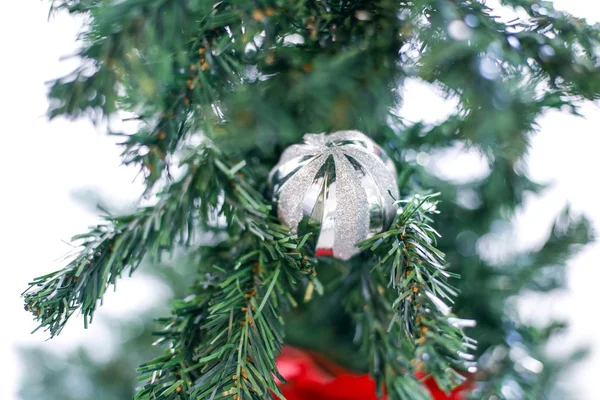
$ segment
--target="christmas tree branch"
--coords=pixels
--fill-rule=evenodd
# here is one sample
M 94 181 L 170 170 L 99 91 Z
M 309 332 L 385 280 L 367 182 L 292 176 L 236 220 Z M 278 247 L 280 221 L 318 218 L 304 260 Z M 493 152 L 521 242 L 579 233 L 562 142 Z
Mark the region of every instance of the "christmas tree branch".
M 74 118 L 89 114 L 95 119 L 109 116 L 119 109 L 131 112 L 143 125 L 136 134 L 126 136 L 123 155 L 125 163 L 136 163 L 143 167 L 149 188 L 167 171 L 172 156 L 192 133 L 202 131 L 204 135 L 212 136 L 213 126 L 223 122 L 222 99 L 236 88 L 247 76 L 246 65 L 249 59 L 245 46 L 265 28 L 264 13 L 252 2 L 236 2 L 235 6 L 229 2 L 212 3 L 181 1 L 125 0 L 116 4 L 87 0 L 56 1 L 52 5 L 56 10 L 65 9 L 75 13 L 87 13 L 91 17 L 88 29 L 82 36 L 83 45 L 79 55 L 85 62 L 72 73 L 53 82 L 50 89 L 49 117 L 63 116 Z M 243 41 L 234 39 L 241 36 L 248 38 Z M 257 9 L 262 13 L 263 19 L 256 13 Z
M 136 396 L 136 400 L 162 399 L 229 398 L 270 398 L 271 392 L 282 398 L 274 377 L 281 379 L 275 366 L 275 359 L 283 343 L 283 328 L 280 310 L 287 308 L 295 302 L 290 296 L 291 286 L 307 276 L 312 276 L 313 269 L 307 258 L 300 253 L 305 240 L 287 236 L 274 240 L 260 241 L 256 236 L 246 233 L 233 242 L 237 244 L 224 254 L 212 248 L 206 248 L 205 263 L 218 260 L 230 263 L 229 268 L 213 267 L 211 282 L 201 282 L 196 285 L 195 294 L 183 302 L 175 302 L 174 317 L 163 320 L 164 330 L 156 333 L 170 344 L 167 354 L 140 366 L 141 380 L 147 381 Z
M 596 99 L 600 94 L 599 56 L 595 50 L 600 43 L 600 35 L 595 27 L 566 13 L 556 11 L 550 2 L 522 1 L 504 1 L 507 6 L 528 11 L 519 13 L 519 17 L 508 23 L 503 22 L 492 8 L 478 1 L 441 2 L 425 0 L 417 2 L 406 11 L 415 25 L 408 36 L 402 59 L 407 74 L 432 83 L 439 92 L 457 101 L 458 113 L 442 126 L 440 132 L 447 138 L 452 137 L 479 145 L 485 152 L 496 153 L 511 160 L 517 160 L 528 148 L 529 136 L 536 128 L 536 120 L 546 108 L 566 109 L 576 113 L 581 99 Z M 417 21 L 424 16 L 427 23 Z
M 268 240 L 275 238 L 289 238 L 288 230 L 271 221 L 269 214 L 270 208 L 239 172 L 243 164 L 231 165 L 217 149 L 206 144 L 196 149 L 184 163 L 187 169 L 182 178 L 168 186 L 158 197 L 158 202 L 131 215 L 107 218 L 105 222 L 91 229 L 88 233 L 77 236 L 73 240 L 82 240 L 82 248 L 74 258 L 64 269 L 36 278 L 24 293 L 26 308 L 32 312 L 42 328 L 47 329 L 52 337 L 58 335 L 74 312 L 81 310 L 86 327 L 92 319 L 97 306 L 109 285 L 116 285 L 116 281 L 124 272 L 133 273 L 145 256 L 158 257 L 164 252 L 170 252 L 175 244 L 188 245 L 192 243 L 197 227 L 220 230 L 214 216 L 223 215 L 228 222 L 230 235 L 237 230 L 247 230 L 264 242 L 265 249 L 276 252 Z
M 58 335 L 74 312 L 80 309 L 86 327 L 91 320 L 98 304 L 110 284 L 115 285 L 118 278 L 125 272 L 132 274 L 146 255 L 157 257 L 164 251 L 170 251 L 178 237 L 181 243 L 188 243 L 192 241 L 197 210 L 195 202 L 199 196 L 203 187 L 200 180 L 203 176 L 199 169 L 188 171 L 181 180 L 170 185 L 167 190 L 160 195 L 156 205 L 144 208 L 133 214 L 120 217 L 110 217 L 87 233 L 73 237 L 74 241 L 82 240 L 81 249 L 71 262 L 63 269 L 35 279 L 24 294 L 26 308 L 32 312 L 40 324 L 38 329 L 44 327 L 50 332 L 51 337 Z M 211 190 L 219 190 L 216 186 Z
M 354 265 L 348 276 L 344 276 L 343 291 L 350 294 L 345 301 L 348 312 L 353 316 L 357 329 L 355 340 L 361 347 L 361 351 L 368 356 L 369 373 L 376 381 L 377 390 L 379 397 L 385 392 L 390 400 L 429 400 L 428 395 L 412 371 L 411 361 L 413 357 L 414 350 L 409 342 L 405 340 L 401 332 L 401 324 L 395 322 L 390 324 L 393 314 L 392 300 L 385 293 L 385 278 L 379 270 L 372 271 L 363 264 L 362 266 Z
M 200 324 L 204 322 L 208 314 L 209 303 L 219 287 L 219 282 L 213 278 L 196 283 L 193 289 L 193 294 L 181 300 L 174 301 L 172 307 L 173 313 L 172 317 L 160 319 L 159 321 L 165 328 L 160 332 L 155 333 L 159 338 L 158 343 L 168 341 L 171 345 L 173 350 L 142 365 L 138 370 L 141 380 L 147 379 L 149 383 L 139 390 L 136 398 L 163 398 L 167 399 L 180 398 L 185 398 L 187 391 L 197 378 L 197 372 L 193 369 L 187 371 L 187 367 L 194 364 L 194 350 L 205 340 L 207 335 L 206 330 L 201 328 Z
M 475 348 L 474 341 L 465 336 L 461 328 L 470 325 L 470 321 L 460 320 L 450 315 L 450 308 L 446 303 L 452 303 L 457 293 L 448 283 L 448 278 L 455 276 L 445 270 L 443 254 L 434 247 L 437 233 L 429 224 L 431 220 L 429 215 L 436 212 L 434 196 L 427 196 L 421 199 L 417 197 L 405 203 L 392 225 L 391 229 L 359 244 L 362 249 L 370 249 L 380 256 L 376 268 L 387 277 L 387 286 L 395 289 L 396 295 L 390 308 L 395 312 L 387 330 L 393 331 L 394 326 L 401 327 L 400 331 L 402 338 L 407 339 L 412 343 L 414 357 L 412 371 L 417 372 L 425 372 L 434 377 L 441 388 L 449 390 L 461 383 L 465 378 L 457 371 L 465 371 L 470 365 L 471 356 L 467 353 Z
M 519 294 L 525 287 L 539 292 L 548 292 L 559 288 L 566 279 L 566 269 L 567 261 L 581 250 L 584 244 L 595 239 L 595 234 L 589 220 L 581 216 L 573 216 L 570 210 L 566 208 L 555 222 L 545 244 L 534 252 L 526 252 L 513 259 L 498 272 L 498 279 L 509 280 L 509 284 L 502 285 L 502 291 L 505 296 L 513 296 Z
M 91 22 L 82 39 L 84 44 L 78 56 L 94 65 L 95 72 L 90 76 L 88 65 L 84 65 L 69 76 L 55 81 L 49 94 L 54 101 L 50 109 L 50 116 L 61 115 L 75 117 L 89 111 L 98 111 L 102 115 L 109 115 L 116 111 L 116 100 L 124 101 L 123 107 L 141 106 L 141 114 L 149 118 L 157 111 L 164 111 L 165 119 L 177 96 L 182 104 L 186 95 L 195 94 L 198 102 L 209 105 L 214 101 L 217 93 L 229 90 L 239 69 L 229 63 L 241 55 L 225 52 L 231 45 L 230 32 L 240 34 L 241 15 L 226 4 L 215 5 L 208 3 L 170 0 L 159 2 L 151 0 L 127 0 L 115 4 L 102 2 L 78 1 L 62 2 L 56 8 L 81 9 L 90 14 Z M 156 80 L 166 83 L 160 87 L 152 85 Z M 125 95 L 117 93 L 125 88 Z M 125 80 L 128 85 L 120 87 Z

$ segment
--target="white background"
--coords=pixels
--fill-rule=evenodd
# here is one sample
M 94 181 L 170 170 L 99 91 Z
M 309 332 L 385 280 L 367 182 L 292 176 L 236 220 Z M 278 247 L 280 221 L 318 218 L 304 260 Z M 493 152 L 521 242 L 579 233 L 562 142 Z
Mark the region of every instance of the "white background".
M 45 343 L 45 334 L 28 335 L 35 325 L 28 313 L 24 311 L 20 295 L 29 279 L 62 267 L 61 257 L 71 249 L 66 243 L 73 234 L 83 232 L 96 221 L 95 215 L 72 200 L 72 192 L 84 188 L 91 188 L 120 204 L 133 204 L 141 192 L 141 183 L 134 180 L 137 171 L 120 166 L 119 152 L 113 140 L 103 135 L 88 122 L 57 120 L 49 123 L 44 116 L 47 106 L 45 82 L 71 71 L 77 60 L 60 61 L 60 57 L 74 54 L 76 35 L 81 23 L 64 14 L 48 19 L 48 3 L 37 1 L 12 1 L 4 3 L 0 15 L 0 204 L 0 302 L 1 306 L 0 357 L 2 364 L 0 399 L 15 400 L 19 375 L 27 376 L 17 358 L 16 349 L 19 345 L 39 343 L 61 353 L 81 342 L 96 349 L 96 357 L 108 357 L 112 346 L 102 324 L 95 324 L 87 331 L 83 331 L 81 321 L 74 320 L 61 337 Z M 529 159 L 529 172 L 534 181 L 554 183 L 542 198 L 529 198 L 515 221 L 514 240 L 520 248 L 534 248 L 548 232 L 553 217 L 568 202 L 578 211 L 590 217 L 600 232 L 600 208 L 598 204 L 600 127 L 600 110 L 594 103 L 583 106 L 586 119 L 551 112 L 539 121 L 539 132 L 535 137 Z M 598 314 L 600 273 L 596 262 L 600 257 L 600 246 L 592 245 L 569 263 L 569 290 L 551 298 L 528 298 L 522 305 L 524 316 L 540 321 L 550 314 L 567 317 L 573 325 L 568 336 L 550 343 L 549 352 L 559 355 L 578 344 L 586 343 L 592 346 L 592 355 L 565 379 L 565 385 L 571 385 L 575 400 L 598 400 L 597 378 L 600 371 L 600 340 Z M 118 293 L 109 293 L 100 314 L 135 318 L 136 310 L 163 298 L 168 291 L 159 283 L 139 277 L 121 283 Z M 411 81 L 408 86 L 402 114 L 412 120 L 435 120 L 432 109 L 440 114 L 451 111 L 452 106 L 438 97 L 433 90 Z M 590 0 L 563 0 L 555 2 L 556 6 L 595 23 L 600 19 L 600 5 Z M 472 155 L 463 155 L 455 171 L 446 171 L 452 179 L 463 179 L 461 171 L 482 168 L 480 160 Z M 441 161 L 430 158 L 433 169 Z

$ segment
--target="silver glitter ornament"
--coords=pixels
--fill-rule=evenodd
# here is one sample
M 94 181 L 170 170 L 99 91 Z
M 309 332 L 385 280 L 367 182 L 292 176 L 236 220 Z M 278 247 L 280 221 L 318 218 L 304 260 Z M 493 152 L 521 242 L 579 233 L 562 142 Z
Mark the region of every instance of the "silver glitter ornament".
M 359 131 L 339 131 L 331 134 L 304 134 L 304 143 L 290 146 L 283 153 L 278 163 L 270 173 L 269 179 L 280 220 L 295 233 L 318 232 L 316 255 L 327 255 L 346 260 L 360 252 L 355 244 L 388 228 L 397 210 L 394 200 L 398 198 L 397 175 L 394 164 L 380 147 Z

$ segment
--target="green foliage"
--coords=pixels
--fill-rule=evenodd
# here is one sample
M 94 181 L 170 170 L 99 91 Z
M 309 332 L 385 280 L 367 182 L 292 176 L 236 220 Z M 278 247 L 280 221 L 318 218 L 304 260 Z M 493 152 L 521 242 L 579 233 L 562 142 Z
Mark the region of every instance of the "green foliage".
M 427 392 L 420 384 L 414 375 L 416 363 L 414 343 L 407 341 L 403 331 L 404 321 L 395 318 L 394 307 L 393 303 L 395 299 L 385 295 L 385 277 L 381 274 L 359 266 L 354 266 L 339 284 L 349 295 L 344 301 L 348 312 L 353 316 L 356 327 L 355 341 L 361 346 L 361 355 L 366 354 L 368 358 L 368 371 L 376 379 L 378 395 L 382 395 L 384 388 L 390 399 L 429 399 Z M 442 379 L 446 379 L 446 375 L 442 373 Z M 454 371 L 448 371 L 453 375 Z
M 160 281 L 168 290 L 167 296 L 133 317 L 129 315 L 114 317 L 103 315 L 95 322 L 96 327 L 103 327 L 102 335 L 107 335 L 101 346 L 97 343 L 89 342 L 57 351 L 46 343 L 42 345 L 22 347 L 19 352 L 26 369 L 21 378 L 21 385 L 18 396 L 24 400 L 88 400 L 92 398 L 100 400 L 132 399 L 136 392 L 137 377 L 136 369 L 142 363 L 160 354 L 162 350 L 152 345 L 156 338 L 153 333 L 156 328 L 155 318 L 157 314 L 169 310 L 168 300 L 171 296 L 180 297 L 185 295 L 189 286 L 189 275 L 195 272 L 195 258 L 193 254 L 185 257 L 176 256 L 175 260 L 176 266 L 163 263 L 144 264 L 140 274 Z
M 387 286 L 396 289 L 397 293 L 392 300 L 391 308 L 395 313 L 387 329 L 388 333 L 393 332 L 398 342 L 405 340 L 412 344 L 409 355 L 414 358 L 417 372 L 426 371 L 436 378 L 439 386 L 445 390 L 449 390 L 463 381 L 465 377 L 455 370 L 464 371 L 468 369 L 469 351 L 475 349 L 475 342 L 464 336 L 460 328 L 461 324 L 470 325 L 469 321 L 461 321 L 449 315 L 450 307 L 445 303 L 453 303 L 457 292 L 447 281 L 453 275 L 445 270 L 444 255 L 434 247 L 438 234 L 430 225 L 430 214 L 436 213 L 436 203 L 432 202 L 433 196 L 428 196 L 421 199 L 411 199 L 399 212 L 390 230 L 379 234 L 359 244 L 362 250 L 369 249 L 379 255 L 379 259 L 374 268 L 379 268 L 388 282 Z
M 543 189 L 525 176 L 522 167 L 536 119 L 549 108 L 577 112 L 578 101 L 600 97 L 599 28 L 554 9 L 549 1 L 503 0 L 509 10 L 520 6 L 529 18 L 502 23 L 484 3 L 472 0 L 283 1 L 101 0 L 55 0 L 52 9 L 87 15 L 89 23 L 80 37 L 82 66 L 50 87 L 50 117 L 105 119 L 126 110 L 141 126 L 135 134 L 123 135 L 123 162 L 139 166 L 146 179 L 148 195 L 158 192 L 155 203 L 127 216 L 112 217 L 80 237 L 82 249 L 63 270 L 35 279 L 24 295 L 27 308 L 54 337 L 77 310 L 88 324 L 107 287 L 124 273 L 132 273 L 144 257 L 155 259 L 180 247 L 192 251 L 201 235 L 214 234 L 213 242 L 200 248 L 197 275 L 188 297 L 174 302 L 172 315 L 161 320 L 164 329 L 157 333 L 170 348 L 164 355 L 142 365 L 138 399 L 217 398 L 267 398 L 278 390 L 274 382 L 276 356 L 283 342 L 313 347 L 359 370 L 368 370 L 391 399 L 427 398 L 414 373 L 425 371 L 447 390 L 460 381 L 468 362 L 460 357 L 472 344 L 443 304 L 455 301 L 453 312 L 478 324 L 470 333 L 478 341 L 476 356 L 482 382 L 473 396 L 502 395 L 500 389 L 508 382 L 537 399 L 549 394 L 557 369 L 544 359 L 543 344 L 562 324 L 539 331 L 519 322 L 506 300 L 525 289 L 546 291 L 563 286 L 562 267 L 572 252 L 592 239 L 587 221 L 563 215 L 540 250 L 506 257 L 500 264 L 484 256 L 475 245 L 519 208 L 526 193 Z M 403 199 L 430 190 L 440 193 L 437 239 L 428 216 L 432 205 L 406 202 L 390 230 L 362 244 L 367 251 L 347 263 L 311 259 L 311 242 L 278 225 L 265 198 L 267 174 L 284 147 L 299 141 L 303 133 L 343 129 L 361 129 L 384 147 L 398 165 Z M 438 125 L 412 124 L 397 117 L 393 110 L 402 100 L 402 84 L 406 78 L 419 78 L 459 101 L 456 112 Z M 459 144 L 486 154 L 491 174 L 469 183 L 446 182 L 410 159 L 409 152 L 432 152 Z M 509 350 L 517 346 L 524 355 L 544 362 L 543 373 L 527 372 Z M 314 288 L 322 295 L 306 305 L 298 300 L 302 294 L 308 300 Z M 459 271 L 462 279 L 451 281 L 457 291 L 446 280 Z M 351 349 L 358 344 L 363 351 L 357 357 Z M 443 253 L 452 269 L 444 267 Z
M 202 250 L 201 260 L 213 268 L 203 268 L 209 278 L 196 284 L 191 295 L 173 304 L 173 317 L 160 320 L 165 329 L 157 333 L 162 340 L 170 342 L 168 353 L 140 366 L 141 379 L 146 382 L 137 395 L 135 399 L 216 398 L 233 397 L 240 398 L 265 398 L 270 391 L 280 394 L 273 377 L 278 375 L 275 365 L 275 359 L 283 343 L 283 321 L 279 312 L 288 308 L 295 302 L 290 295 L 292 287 L 313 271 L 310 263 L 300 253 L 303 241 L 295 244 L 281 230 L 279 239 L 268 242 L 246 234 L 236 240 L 232 240 L 233 246 L 227 244 L 214 248 L 210 247 Z M 228 262 L 229 266 L 219 267 L 213 261 L 221 264 Z
M 64 269 L 38 278 L 31 283 L 29 288 L 24 294 L 27 309 L 33 312 L 42 327 L 50 331 L 51 336 L 58 334 L 74 311 L 80 308 L 86 325 L 92 318 L 98 302 L 110 284 L 116 285 L 117 279 L 126 271 L 132 274 L 146 254 L 158 259 L 163 251 L 171 251 L 175 244 L 188 245 L 192 243 L 198 222 L 208 230 L 215 224 L 211 215 L 223 215 L 229 223 L 252 231 L 262 239 L 272 237 L 271 233 L 264 232 L 261 227 L 267 225 L 268 207 L 255 202 L 252 190 L 245 181 L 234 174 L 244 165 L 239 164 L 230 168 L 220 159 L 216 150 L 200 145 L 182 164 L 187 168 L 182 177 L 161 192 L 155 205 L 143 208 L 131 215 L 107 218 L 105 223 L 99 225 L 83 235 L 75 236 L 73 240 L 81 240 L 83 248 Z M 224 198 L 218 205 L 219 196 Z

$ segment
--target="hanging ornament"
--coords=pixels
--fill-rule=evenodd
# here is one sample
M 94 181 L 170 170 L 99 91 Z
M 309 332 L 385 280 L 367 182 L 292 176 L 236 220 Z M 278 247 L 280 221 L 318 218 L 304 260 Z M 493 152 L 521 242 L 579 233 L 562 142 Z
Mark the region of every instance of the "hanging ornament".
M 312 231 L 318 233 L 316 256 L 327 255 L 346 260 L 359 252 L 355 244 L 388 228 L 392 221 L 397 209 L 394 202 L 398 197 L 397 176 L 394 164 L 380 147 L 359 131 L 339 131 L 331 134 L 305 134 L 303 144 L 292 145 L 284 151 L 278 163 L 270 173 L 269 178 L 279 218 L 295 233 L 303 234 Z

